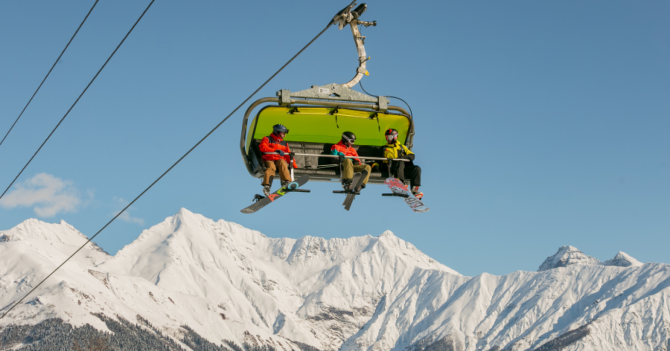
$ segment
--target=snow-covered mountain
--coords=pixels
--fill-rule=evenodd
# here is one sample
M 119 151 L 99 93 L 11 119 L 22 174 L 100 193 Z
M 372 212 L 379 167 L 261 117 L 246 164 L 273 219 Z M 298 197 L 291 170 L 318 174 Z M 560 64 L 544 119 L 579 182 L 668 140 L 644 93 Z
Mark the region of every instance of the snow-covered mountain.
M 556 268 L 565 267 L 573 265 L 597 265 L 602 263 L 599 260 L 593 257 L 586 255 L 575 247 L 571 246 L 561 246 L 557 253 L 547 258 L 538 269 L 538 271 L 543 271 Z
M 184 209 L 148 230 L 112 257 L 93 244 L 86 247 L 25 301 L 0 322 L 0 328 L 12 323 L 33 325 L 57 317 L 75 326 L 89 324 L 99 330 L 110 331 L 99 315 L 131 321 L 147 321 L 163 334 L 181 340 L 188 327 L 218 346 L 225 339 L 246 346 L 270 346 L 278 350 L 305 349 L 305 344 L 322 350 L 365 351 L 532 350 L 581 350 L 667 350 L 670 336 L 670 264 L 641 263 L 622 252 L 604 263 L 567 245 L 545 261 L 538 272 L 516 272 L 502 277 L 484 273 L 476 277 L 466 277 L 430 258 L 388 231 L 377 237 L 367 236 L 329 240 L 313 237 L 275 239 L 223 220 L 216 222 Z M 50 224 L 32 219 L 0 234 L 0 315 L 88 239 L 66 222 Z
M 631 256 L 621 251 L 616 254 L 614 258 L 606 261 L 602 264 L 612 266 L 628 267 L 633 266 L 639 266 L 643 265 L 643 264 Z

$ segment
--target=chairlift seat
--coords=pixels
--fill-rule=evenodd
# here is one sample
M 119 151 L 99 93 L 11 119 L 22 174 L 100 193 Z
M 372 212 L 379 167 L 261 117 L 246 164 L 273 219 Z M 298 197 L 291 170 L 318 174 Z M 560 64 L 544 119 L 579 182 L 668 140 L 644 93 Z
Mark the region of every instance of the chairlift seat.
M 294 171 L 295 177 L 306 174 L 310 175 L 310 180 L 326 180 L 324 181 L 339 180 L 341 171 L 338 163 L 338 159 L 332 158 L 325 158 L 297 155 L 296 154 L 295 159 L 297 167 Z M 300 142 L 288 142 L 289 147 L 292 152 L 299 154 L 331 155 L 330 151 L 333 144 Z M 260 151 L 259 146 L 262 139 L 254 139 L 251 144 L 251 151 L 249 157 L 255 167 L 254 171 L 262 177 L 266 167 L 262 161 L 262 154 Z M 354 145 L 354 147 L 361 157 L 367 156 L 374 157 L 383 157 L 383 147 Z M 385 179 L 381 172 L 371 172 L 369 183 L 383 184 Z M 370 164 L 377 161 L 370 161 L 360 160 L 364 163 Z
M 290 129 L 285 138 L 292 152 L 299 154 L 309 154 L 314 156 L 295 155 L 295 160 L 298 168 L 294 169 L 294 176 L 310 175 L 310 181 L 327 181 L 340 182 L 341 172 L 338 159 L 330 157 L 319 157 L 319 155 L 331 155 L 330 151 L 333 143 L 339 141 L 344 131 L 353 131 L 357 137 L 354 147 L 364 163 L 370 164 L 374 162 L 379 163 L 382 171 L 385 165 L 382 160 L 364 160 L 365 156 L 382 158 L 385 144 L 384 131 L 390 128 L 398 129 L 399 135 L 398 140 L 411 149 L 414 132 L 412 119 L 403 109 L 389 105 L 387 110 L 379 111 L 374 104 L 351 103 L 343 101 L 316 101 L 305 100 L 289 105 L 268 105 L 262 108 L 247 125 L 252 109 L 265 102 L 280 102 L 275 98 L 263 98 L 252 104 L 247 111 L 243 120 L 240 148 L 248 171 L 254 178 L 263 178 L 265 167 L 259 147 L 263 137 L 270 135 L 274 124 L 284 124 Z M 376 184 L 384 184 L 387 174 L 377 171 L 370 174 L 369 183 Z

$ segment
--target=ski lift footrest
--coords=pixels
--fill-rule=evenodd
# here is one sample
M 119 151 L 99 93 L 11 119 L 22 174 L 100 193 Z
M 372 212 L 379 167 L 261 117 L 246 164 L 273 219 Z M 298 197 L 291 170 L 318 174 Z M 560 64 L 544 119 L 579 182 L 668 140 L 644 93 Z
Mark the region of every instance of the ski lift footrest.
M 353 192 L 341 190 L 334 190 L 333 193 L 340 194 L 349 194 Z M 354 192 L 355 195 L 360 195 L 360 192 Z
M 382 196 L 390 196 L 399 197 L 408 198 L 409 196 L 404 194 L 388 193 L 383 193 Z

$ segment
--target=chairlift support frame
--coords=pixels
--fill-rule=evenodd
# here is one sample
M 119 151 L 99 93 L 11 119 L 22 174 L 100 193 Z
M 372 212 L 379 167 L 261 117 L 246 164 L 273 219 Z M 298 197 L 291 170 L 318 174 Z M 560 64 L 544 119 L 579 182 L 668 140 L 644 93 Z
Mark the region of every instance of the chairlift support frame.
M 240 143 L 240 150 L 245 164 L 250 175 L 256 178 L 262 178 L 264 171 L 264 166 L 260 159 L 260 154 L 256 145 L 246 138 L 254 138 L 257 122 L 249 129 L 248 122 L 252 112 L 261 105 L 266 104 L 256 115 L 256 121 L 267 107 L 274 106 L 282 106 L 291 108 L 312 107 L 328 109 L 347 109 L 387 115 L 403 116 L 408 119 L 408 128 L 406 133 L 405 146 L 412 149 L 415 132 L 413 119 L 410 113 L 400 107 L 391 105 L 388 97 L 382 96 L 374 97 L 350 89 L 357 84 L 367 72 L 366 68 L 367 60 L 364 45 L 365 37 L 360 34 L 358 26 L 376 26 L 376 21 L 368 22 L 359 20 L 360 15 L 368 8 L 364 3 L 353 9 L 356 4 L 354 0 L 352 3 L 337 14 L 330 23 L 338 25 L 339 29 L 343 29 L 346 25 L 350 26 L 359 58 L 359 63 L 355 75 L 349 82 L 342 84 L 333 83 L 320 86 L 314 85 L 309 89 L 293 92 L 287 89 L 282 89 L 277 92 L 276 97 L 267 97 L 259 99 L 252 103 L 246 111 L 243 119 Z M 341 177 L 341 163 L 338 171 L 313 169 L 292 169 L 297 175 L 310 174 L 310 181 L 339 181 Z M 295 152 L 293 156 L 304 157 L 316 157 L 320 159 L 332 159 L 332 155 L 326 154 L 324 149 L 322 154 L 312 154 L 301 152 Z M 385 177 L 373 172 L 368 183 L 379 184 L 384 184 Z M 360 155 L 360 159 L 386 160 L 381 155 Z M 308 141 L 302 141 L 300 145 L 315 144 Z M 288 141 L 291 148 L 298 142 Z M 339 140 L 332 140 L 336 144 Z M 383 140 L 383 134 L 379 137 Z M 396 160 L 402 162 L 407 160 Z

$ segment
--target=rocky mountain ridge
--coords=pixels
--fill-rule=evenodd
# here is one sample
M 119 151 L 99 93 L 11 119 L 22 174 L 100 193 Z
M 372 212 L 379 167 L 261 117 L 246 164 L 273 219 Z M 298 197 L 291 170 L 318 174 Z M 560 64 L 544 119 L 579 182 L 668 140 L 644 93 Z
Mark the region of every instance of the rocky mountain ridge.
M 0 328 L 9 324 L 32 325 L 58 317 L 76 327 L 88 324 L 100 331 L 109 332 L 110 319 L 133 321 L 141 318 L 167 337 L 183 340 L 189 329 L 226 350 L 231 348 L 224 340 L 243 345 L 267 346 L 280 350 L 297 350 L 311 347 L 321 350 L 412 350 L 548 350 L 559 346 L 566 350 L 666 350 L 670 331 L 670 265 L 640 262 L 622 252 L 604 264 L 572 247 L 562 247 L 542 264 L 539 272 L 516 272 L 503 276 L 484 274 L 469 278 L 435 261 L 388 231 L 381 235 L 328 240 L 316 237 L 274 239 L 222 219 L 216 222 L 184 210 L 143 232 L 137 239 L 112 257 L 93 244 L 86 247 L 0 323 Z M 0 314 L 84 242 L 86 237 L 64 221 L 54 225 L 30 219 L 0 235 Z

